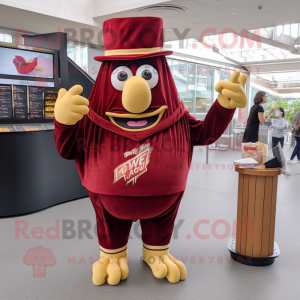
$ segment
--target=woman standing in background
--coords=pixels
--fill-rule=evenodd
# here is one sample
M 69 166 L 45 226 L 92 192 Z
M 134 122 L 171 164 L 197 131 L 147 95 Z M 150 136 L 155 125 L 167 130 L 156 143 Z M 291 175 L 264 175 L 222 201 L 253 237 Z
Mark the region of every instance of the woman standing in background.
M 258 141 L 259 124 L 264 123 L 273 112 L 276 108 L 272 108 L 269 113 L 265 116 L 264 115 L 264 108 L 261 106 L 266 103 L 266 93 L 262 91 L 259 91 L 255 96 L 254 100 L 254 104 L 251 109 L 250 112 L 247 123 L 243 139 L 243 141 L 248 143 L 249 142 L 254 143 Z
M 284 129 L 286 129 L 286 121 L 284 117 L 285 115 L 284 109 L 282 108 L 276 108 L 275 112 L 275 116 L 278 118 L 274 122 L 269 128 L 269 130 L 273 129 L 272 136 L 272 148 L 276 147 L 280 141 L 280 143 L 282 148 L 283 148 L 284 142 Z
M 295 137 L 296 143 L 296 145 L 290 159 L 287 163 L 292 164 L 298 164 L 296 163 L 300 162 L 300 130 L 296 131 L 295 128 L 300 121 L 300 110 L 295 116 L 294 122 L 294 126 L 293 131 Z M 296 160 L 294 162 L 294 158 L 297 156 Z

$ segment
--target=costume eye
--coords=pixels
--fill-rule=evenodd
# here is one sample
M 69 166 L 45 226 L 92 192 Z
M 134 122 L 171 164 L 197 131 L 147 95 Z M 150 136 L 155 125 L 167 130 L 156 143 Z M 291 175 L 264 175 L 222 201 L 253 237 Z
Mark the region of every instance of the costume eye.
M 136 72 L 136 76 L 139 76 L 145 79 L 148 83 L 151 89 L 155 87 L 157 85 L 159 78 L 157 70 L 152 66 L 150 65 L 143 65 L 139 67 Z
M 126 72 L 122 71 L 120 72 L 119 72 L 117 77 L 119 81 L 123 81 L 127 80 L 128 76 L 128 74 Z
M 132 72 L 128 67 L 124 66 L 120 66 L 113 70 L 113 71 L 111 75 L 111 82 L 114 88 L 120 91 L 122 91 L 125 83 L 127 79 L 133 76 Z
M 145 80 L 150 80 L 152 77 L 152 73 L 148 70 L 144 70 L 141 75 Z

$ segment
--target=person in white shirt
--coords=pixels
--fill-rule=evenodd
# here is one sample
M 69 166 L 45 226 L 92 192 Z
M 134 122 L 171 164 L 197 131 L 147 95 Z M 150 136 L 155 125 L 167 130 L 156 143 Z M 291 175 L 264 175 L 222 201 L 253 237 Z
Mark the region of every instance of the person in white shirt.
M 276 147 L 280 142 L 282 149 L 284 145 L 284 129 L 286 129 L 286 121 L 284 117 L 285 115 L 284 109 L 280 107 L 279 107 L 275 109 L 275 116 L 278 118 L 274 122 L 269 128 L 269 130 L 273 129 L 272 136 L 272 146 L 273 148 Z

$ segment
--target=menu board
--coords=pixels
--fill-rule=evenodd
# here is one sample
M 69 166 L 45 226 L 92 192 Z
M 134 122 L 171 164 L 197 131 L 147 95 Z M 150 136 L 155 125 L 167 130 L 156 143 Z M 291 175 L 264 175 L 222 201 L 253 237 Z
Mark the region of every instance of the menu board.
M 12 119 L 12 86 L 6 85 L 0 85 L 0 119 Z
M 44 99 L 45 115 L 45 119 L 54 119 L 54 107 L 58 94 L 59 89 L 57 88 L 44 88 Z
M 30 119 L 39 119 L 43 118 L 43 97 L 44 89 L 41 87 L 29 87 L 29 113 Z
M 13 90 L 14 110 L 14 118 L 17 119 L 28 119 L 27 97 L 27 86 L 13 86 Z

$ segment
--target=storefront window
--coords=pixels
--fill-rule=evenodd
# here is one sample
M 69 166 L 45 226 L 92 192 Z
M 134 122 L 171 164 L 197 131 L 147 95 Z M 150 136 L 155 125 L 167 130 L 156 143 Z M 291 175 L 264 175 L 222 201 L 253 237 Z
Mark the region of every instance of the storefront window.
M 0 33 L 0 40 L 1 42 L 12 43 L 12 35 L 4 34 Z
M 229 81 L 232 73 L 232 72 L 229 68 L 227 69 L 220 69 L 220 80 L 225 80 Z
M 173 75 L 173 60 L 171 59 L 167 59 L 168 64 L 171 72 Z
M 191 64 L 179 61 L 173 60 L 173 76 L 180 100 L 182 100 L 184 104 L 186 109 L 190 111 L 188 112 L 194 113 L 195 90 L 195 64 Z
M 209 110 L 213 102 L 214 80 L 213 81 L 214 76 L 215 68 L 208 66 L 201 65 L 197 65 L 196 82 L 196 98 L 195 113 L 207 113 Z
M 299 24 L 297 23 L 293 23 L 295 24 L 291 24 L 291 37 L 295 39 L 300 35 L 298 35 L 299 33 Z
M 88 47 L 84 46 L 74 45 L 69 44 L 67 49 L 68 55 L 81 69 L 83 69 L 84 72 L 88 73 Z

